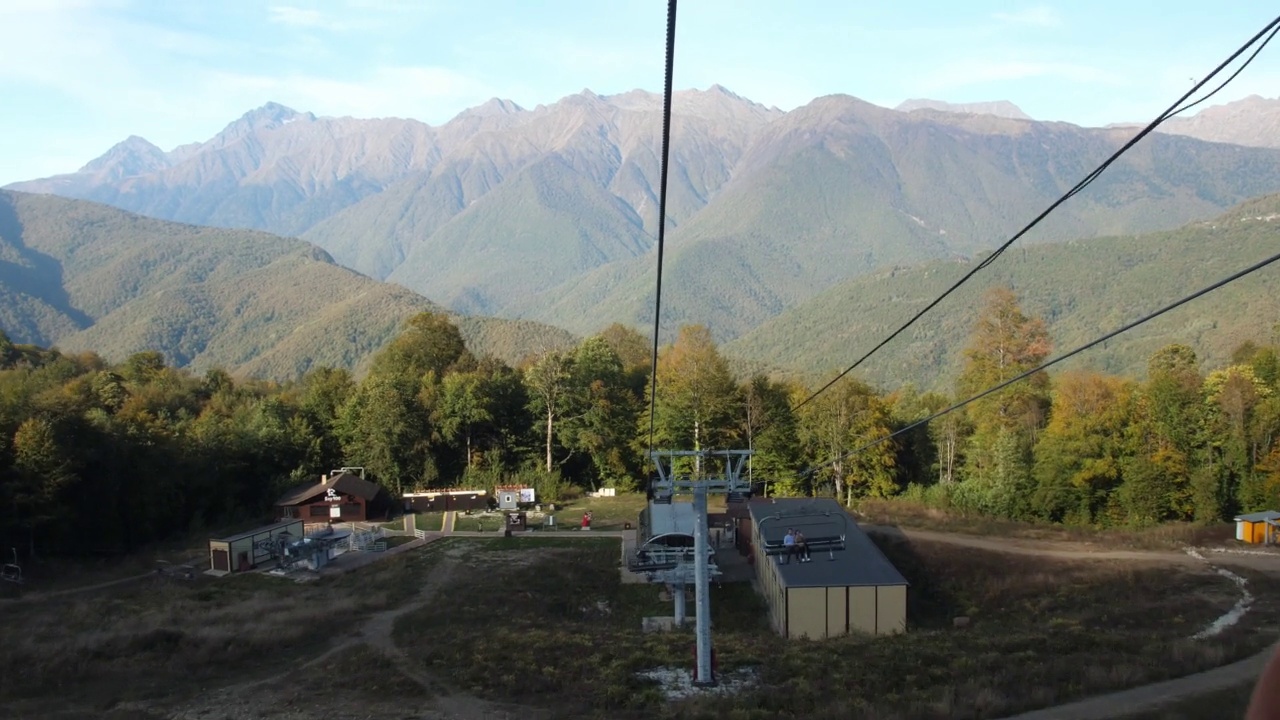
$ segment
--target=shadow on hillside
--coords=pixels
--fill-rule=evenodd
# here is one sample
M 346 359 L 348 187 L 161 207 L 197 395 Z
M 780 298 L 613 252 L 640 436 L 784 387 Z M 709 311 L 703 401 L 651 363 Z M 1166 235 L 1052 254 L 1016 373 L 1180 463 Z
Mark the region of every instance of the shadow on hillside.
M 12 246 L 24 264 L 8 260 L 0 260 L 0 286 L 6 286 L 12 293 L 26 295 L 42 302 L 68 317 L 80 330 L 93 325 L 93 319 L 73 306 L 64 286 L 63 270 L 61 263 L 52 257 L 27 247 L 24 242 L 24 226 L 18 217 L 10 196 L 0 193 L 0 248 L 5 244 Z M 54 338 L 34 339 L 39 344 L 51 344 Z
M 910 583 L 907 595 L 907 619 L 909 627 L 926 628 L 950 628 L 955 617 L 965 614 L 964 603 L 942 579 L 937 567 L 940 558 L 926 556 L 895 526 L 864 527 L 868 535 L 887 558 Z

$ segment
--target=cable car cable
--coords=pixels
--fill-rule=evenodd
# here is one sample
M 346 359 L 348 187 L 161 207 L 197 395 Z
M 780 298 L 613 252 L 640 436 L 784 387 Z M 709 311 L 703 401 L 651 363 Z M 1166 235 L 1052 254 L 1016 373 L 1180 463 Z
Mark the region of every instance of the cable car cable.
M 666 204 L 668 180 L 673 71 L 677 0 L 669 0 L 666 33 L 665 78 L 663 110 L 662 142 L 659 189 L 659 223 L 657 233 L 657 270 L 653 333 L 653 344 L 651 370 L 648 449 L 653 451 L 656 416 L 657 368 L 658 361 L 662 271 L 666 216 Z
M 1191 301 L 1280 260 L 1280 252 L 1194 293 L 1184 297 L 1151 313 L 1010 379 L 1000 383 L 980 393 L 912 423 L 883 437 L 841 454 L 830 460 L 813 466 L 799 474 L 802 478 L 854 454 L 864 451 L 930 422 L 1015 383 L 1020 381 L 1141 325 Z
M 978 272 L 991 264 L 1013 244 L 1069 199 L 1089 185 L 1105 170 L 1131 148 L 1169 118 L 1211 97 L 1232 81 L 1257 55 L 1267 44 L 1280 28 L 1280 17 L 1277 17 L 1185 93 L 1166 110 L 1114 153 L 1110 157 L 981 262 L 966 273 L 943 293 L 918 312 L 908 321 L 830 381 L 792 408 L 793 412 L 806 405 L 857 367 L 908 328 Z M 1240 67 L 1221 85 L 1203 98 L 1185 107 L 1178 107 L 1206 85 L 1225 68 L 1268 33 L 1272 33 Z

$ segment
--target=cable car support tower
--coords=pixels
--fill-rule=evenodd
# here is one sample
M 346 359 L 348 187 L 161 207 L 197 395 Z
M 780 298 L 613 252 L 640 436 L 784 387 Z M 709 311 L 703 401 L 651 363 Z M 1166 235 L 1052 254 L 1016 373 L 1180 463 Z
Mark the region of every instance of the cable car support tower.
M 691 495 L 694 520 L 694 544 L 692 553 L 676 548 L 655 553 L 651 551 L 636 559 L 630 569 L 646 574 L 650 582 L 665 583 L 674 587 L 673 595 L 677 624 L 684 621 L 684 587 L 693 583 L 695 590 L 696 662 L 695 685 L 715 685 L 712 658 L 710 600 L 710 579 L 720 573 L 711 557 L 710 532 L 708 517 L 708 497 L 713 494 L 726 496 L 730 502 L 746 500 L 750 493 L 750 482 L 742 478 L 741 470 L 753 450 L 650 450 L 650 456 L 656 469 L 656 476 L 650 483 L 649 493 L 653 503 L 670 503 L 676 495 Z M 676 467 L 681 460 L 694 460 L 694 473 L 682 474 Z M 707 469 L 723 470 L 723 474 L 709 474 Z

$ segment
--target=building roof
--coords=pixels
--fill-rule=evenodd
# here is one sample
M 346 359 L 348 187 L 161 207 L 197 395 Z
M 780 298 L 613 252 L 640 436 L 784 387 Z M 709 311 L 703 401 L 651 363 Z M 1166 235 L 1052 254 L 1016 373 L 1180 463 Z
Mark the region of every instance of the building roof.
M 1262 522 L 1280 519 L 1280 512 L 1271 510 L 1239 515 L 1235 517 L 1234 521 L 1238 522 L 1242 521 L 1247 522 Z
M 258 528 L 222 538 L 218 538 L 212 539 L 216 542 L 233 542 L 257 535 L 264 534 L 299 524 L 303 524 L 301 520 L 293 519 L 259 527 Z
M 407 492 L 403 493 L 403 498 L 424 497 L 435 497 L 443 495 L 486 495 L 487 491 L 483 489 L 444 488 L 415 492 Z
M 695 516 L 691 502 L 655 503 L 650 502 L 648 506 L 648 531 L 651 537 L 673 533 L 693 536 L 695 528 Z
M 381 490 L 381 486 L 348 472 L 343 472 L 334 475 L 319 483 L 309 483 L 298 486 L 288 491 L 276 501 L 276 506 L 290 506 L 300 504 L 324 494 L 330 489 L 368 500 L 374 499 Z
M 812 562 L 800 563 L 793 558 L 788 563 L 782 556 L 771 556 L 767 559 L 776 565 L 781 583 L 788 588 L 904 585 L 910 584 L 842 507 L 835 500 L 828 498 L 775 498 L 770 502 L 750 503 L 749 508 L 753 524 L 766 542 L 781 542 L 789 527 L 797 529 L 810 538 L 843 534 L 846 538 L 844 550 L 835 550 L 831 557 L 826 550 L 812 550 Z

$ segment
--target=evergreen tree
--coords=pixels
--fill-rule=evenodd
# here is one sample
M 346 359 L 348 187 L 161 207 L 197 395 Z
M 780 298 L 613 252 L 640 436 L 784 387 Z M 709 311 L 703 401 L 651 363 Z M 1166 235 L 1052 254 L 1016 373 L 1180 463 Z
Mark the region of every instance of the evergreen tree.
M 1032 449 L 1049 409 L 1048 375 L 1041 372 L 971 404 L 966 412 L 973 429 L 964 450 L 964 477 L 973 483 L 969 497 L 989 496 L 977 503 L 998 508 L 1016 515 L 1027 510 L 1024 491 L 1031 486 Z M 969 346 L 965 352 L 966 363 L 958 382 L 960 395 L 971 396 L 1028 371 L 1042 363 L 1049 353 L 1051 345 L 1043 321 L 1026 315 L 1019 306 L 1016 295 L 1007 288 L 997 287 L 988 291 Z

